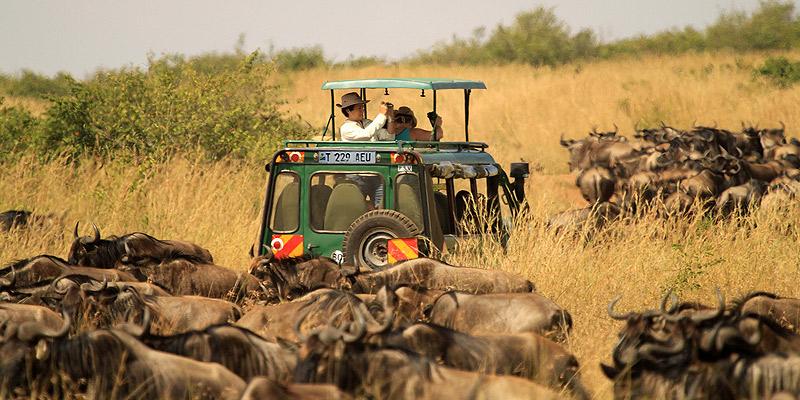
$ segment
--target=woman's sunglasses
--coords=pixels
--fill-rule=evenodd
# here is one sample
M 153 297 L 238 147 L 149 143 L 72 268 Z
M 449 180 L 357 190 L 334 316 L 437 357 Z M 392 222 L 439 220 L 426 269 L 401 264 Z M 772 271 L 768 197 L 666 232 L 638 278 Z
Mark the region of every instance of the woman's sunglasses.
M 413 118 L 408 116 L 396 116 L 395 118 L 394 116 L 394 121 L 398 123 L 409 123 L 413 122 Z

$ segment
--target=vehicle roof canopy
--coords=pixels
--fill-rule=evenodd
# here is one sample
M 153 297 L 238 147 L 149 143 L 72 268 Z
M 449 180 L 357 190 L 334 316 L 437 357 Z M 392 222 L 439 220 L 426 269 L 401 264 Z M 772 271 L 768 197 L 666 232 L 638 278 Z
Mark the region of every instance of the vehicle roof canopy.
M 331 81 L 327 81 L 322 84 L 322 90 L 357 89 L 402 88 L 413 89 L 441 90 L 452 89 L 486 89 L 485 83 L 478 81 L 466 80 L 460 79 L 438 78 L 378 78 L 374 79 L 366 79 Z

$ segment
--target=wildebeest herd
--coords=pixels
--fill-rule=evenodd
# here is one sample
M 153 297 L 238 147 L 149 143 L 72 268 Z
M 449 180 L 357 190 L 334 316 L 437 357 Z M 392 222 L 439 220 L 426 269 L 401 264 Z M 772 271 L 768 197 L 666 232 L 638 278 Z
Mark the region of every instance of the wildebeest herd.
M 569 151 L 569 169 L 578 174 L 576 184 L 585 200 L 591 205 L 587 208 L 567 211 L 552 218 L 549 224 L 560 229 L 595 219 L 600 223 L 623 216 L 655 210 L 659 215 L 668 216 L 684 215 L 694 209 L 721 216 L 745 213 L 769 198 L 782 199 L 795 196 L 800 190 L 800 141 L 793 139 L 787 141 L 783 124 L 778 128 L 762 129 L 743 125 L 739 132 L 713 127 L 696 126 L 689 130 L 681 130 L 662 123 L 658 128 L 637 130 L 630 140 L 616 131 L 604 132 L 593 131 L 584 139 L 561 139 L 560 144 Z
M 66 259 L 44 254 L 0 267 L 0 397 L 180 398 L 305 399 L 340 398 L 531 398 L 590 397 L 581 383 L 577 359 L 562 345 L 573 325 L 570 313 L 535 291 L 534 284 L 522 277 L 501 271 L 454 266 L 430 259 L 408 260 L 381 271 L 365 271 L 339 265 L 327 258 L 300 258 L 277 260 L 270 256 L 254 256 L 248 271 L 239 273 L 215 264 L 211 252 L 190 242 L 157 239 L 142 232 L 104 238 L 95 226 L 89 236 L 79 236 L 76 224 L 73 242 Z

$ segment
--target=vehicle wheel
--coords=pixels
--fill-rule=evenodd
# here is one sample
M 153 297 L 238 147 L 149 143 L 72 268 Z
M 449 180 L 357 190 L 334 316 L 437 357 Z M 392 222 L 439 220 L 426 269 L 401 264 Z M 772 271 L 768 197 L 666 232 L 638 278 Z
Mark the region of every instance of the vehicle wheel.
M 346 263 L 376 270 L 384 269 L 388 266 L 388 255 L 387 240 L 394 238 L 406 238 L 418 236 L 422 232 L 412 220 L 403 214 L 394 210 L 370 210 L 353 221 L 345 235 L 343 241 L 344 259 Z

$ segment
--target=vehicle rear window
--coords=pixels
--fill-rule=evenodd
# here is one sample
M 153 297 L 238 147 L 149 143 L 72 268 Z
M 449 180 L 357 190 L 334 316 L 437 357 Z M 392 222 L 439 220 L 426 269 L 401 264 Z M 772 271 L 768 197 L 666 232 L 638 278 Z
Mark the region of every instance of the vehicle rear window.
M 385 186 L 383 176 L 372 173 L 333 172 L 320 172 L 312 175 L 309 193 L 310 217 L 310 224 L 313 230 L 327 232 L 344 232 L 356 218 L 373 209 L 381 209 L 385 207 Z
M 275 191 L 273 196 L 272 213 L 270 225 L 272 231 L 280 233 L 288 233 L 295 232 L 299 226 L 300 204 L 300 181 L 299 177 L 296 173 L 288 171 L 284 171 L 279 173 L 274 182 Z

